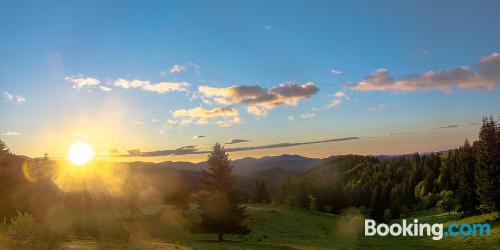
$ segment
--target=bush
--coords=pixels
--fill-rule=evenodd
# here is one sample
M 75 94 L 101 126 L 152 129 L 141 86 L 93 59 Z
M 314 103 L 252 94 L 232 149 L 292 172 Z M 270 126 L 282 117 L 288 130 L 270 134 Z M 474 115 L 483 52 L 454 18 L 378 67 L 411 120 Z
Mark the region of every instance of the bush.
M 391 220 L 392 218 L 392 214 L 390 209 L 385 209 L 384 214 L 384 218 L 387 222 Z
M 406 206 L 402 206 L 401 211 L 400 218 L 406 218 L 410 216 L 410 209 Z
M 26 212 L 24 213 L 17 211 L 17 215 L 14 217 L 10 219 L 10 223 L 6 225 L 6 233 L 9 237 L 20 240 L 26 239 L 32 235 L 34 229 L 35 223 L 35 219 L 31 214 Z

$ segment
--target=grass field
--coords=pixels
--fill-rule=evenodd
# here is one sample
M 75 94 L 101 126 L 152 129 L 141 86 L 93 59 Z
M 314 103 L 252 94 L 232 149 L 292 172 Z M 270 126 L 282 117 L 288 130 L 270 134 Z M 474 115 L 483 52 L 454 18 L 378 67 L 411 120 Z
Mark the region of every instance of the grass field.
M 198 219 L 194 208 L 182 215 L 178 210 L 164 206 L 144 210 L 145 214 L 133 220 L 126 220 L 118 211 L 106 211 L 82 217 L 60 215 L 49 223 L 44 223 L 37 226 L 39 232 L 43 231 L 45 238 L 37 238 L 34 242 L 25 244 L 25 248 L 48 248 L 47 242 L 53 242 L 52 248 L 59 249 L 365 249 L 406 249 L 439 248 L 472 249 L 498 249 L 500 242 L 498 221 L 489 222 L 492 226 L 491 237 L 475 238 L 468 238 L 460 237 L 452 239 L 447 238 L 440 241 L 435 241 L 425 237 L 363 237 L 363 218 L 354 214 L 347 216 L 337 216 L 321 213 L 312 213 L 279 206 L 275 207 L 268 205 L 250 205 L 247 210 L 249 215 L 248 225 L 253 231 L 247 236 L 229 235 L 225 236 L 226 241 L 221 243 L 215 241 L 216 235 L 192 234 L 188 229 L 190 224 Z M 448 224 L 453 223 L 477 223 L 484 222 L 488 219 L 488 215 L 480 215 L 461 219 L 459 214 L 438 213 L 434 211 L 426 211 L 416 215 L 421 222 L 440 222 Z M 8 245 L 2 244 L 3 248 Z

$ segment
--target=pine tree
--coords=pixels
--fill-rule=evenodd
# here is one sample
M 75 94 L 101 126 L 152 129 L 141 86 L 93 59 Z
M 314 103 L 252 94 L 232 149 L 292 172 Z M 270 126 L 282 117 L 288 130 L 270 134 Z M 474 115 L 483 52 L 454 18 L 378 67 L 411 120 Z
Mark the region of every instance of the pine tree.
M 173 194 L 172 196 L 165 199 L 165 203 L 174 205 L 176 207 L 181 210 L 182 214 L 183 214 L 189 209 L 190 195 L 185 185 L 184 184 L 180 184 L 177 189 Z
M 499 196 L 498 179 L 500 176 L 498 171 L 499 167 L 498 139 L 498 129 L 496 126 L 495 122 L 492 118 L 488 119 L 484 118 L 482 126 L 479 133 L 479 139 L 477 143 L 477 160 L 475 168 L 475 180 L 477 187 L 477 193 L 481 208 L 488 211 L 492 212 L 499 209 Z
M 464 144 L 458 151 L 458 165 L 456 173 L 456 177 L 458 182 L 457 195 L 462 211 L 467 214 L 475 211 L 478 204 L 476 193 L 475 194 L 476 186 L 474 176 L 475 164 L 476 162 L 474 149 L 469 143 L 467 139 Z
M 253 202 L 262 203 L 268 203 L 270 202 L 270 198 L 269 193 L 263 179 L 257 179 L 252 189 L 252 198 L 251 198 Z
M 232 168 L 229 157 L 224 148 L 217 142 L 213 147 L 211 152 L 208 156 L 208 171 L 203 170 L 202 189 L 199 195 L 199 203 L 201 222 L 195 226 L 195 231 L 203 233 L 216 233 L 218 236 L 218 241 L 223 241 L 223 234 L 247 234 L 251 231 L 242 224 L 247 216 L 245 212 L 246 207 L 240 205 L 240 195 L 234 184 L 234 177 L 232 174 Z

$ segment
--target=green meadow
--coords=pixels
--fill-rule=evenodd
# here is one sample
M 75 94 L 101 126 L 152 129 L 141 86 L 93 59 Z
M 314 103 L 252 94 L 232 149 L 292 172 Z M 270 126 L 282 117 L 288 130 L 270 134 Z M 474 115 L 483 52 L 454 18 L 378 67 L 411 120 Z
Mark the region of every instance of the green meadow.
M 498 221 L 492 221 L 489 215 L 478 215 L 460 219 L 461 215 L 456 213 L 450 215 L 432 210 L 423 211 L 416 215 L 420 222 L 443 223 L 447 226 L 452 223 L 491 223 L 491 237 L 474 238 L 469 237 L 446 238 L 437 242 L 427 237 L 363 237 L 363 218 L 355 212 L 340 216 L 318 212 L 312 212 L 280 206 L 264 205 L 248 205 L 247 212 L 249 217 L 246 223 L 252 231 L 249 235 L 227 235 L 224 242 L 216 242 L 216 235 L 191 233 L 190 224 L 199 220 L 196 209 L 192 208 L 183 215 L 179 210 L 168 206 L 160 206 L 144 210 L 143 214 L 129 220 L 117 210 L 109 210 L 83 216 L 65 215 L 63 211 L 49 223 L 37 223 L 33 238 L 22 242 L 15 242 L 5 237 L 0 238 L 0 249 L 194 249 L 361 249 L 437 249 L 498 249 L 500 242 Z

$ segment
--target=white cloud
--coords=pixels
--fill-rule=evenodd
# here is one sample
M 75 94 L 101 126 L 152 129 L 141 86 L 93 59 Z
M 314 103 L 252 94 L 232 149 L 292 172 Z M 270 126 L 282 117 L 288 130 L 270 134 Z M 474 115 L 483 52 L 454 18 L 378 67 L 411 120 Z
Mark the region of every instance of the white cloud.
M 197 64 L 192 62 L 188 62 L 184 64 L 177 64 L 173 65 L 169 68 L 160 72 L 160 76 L 164 76 L 168 74 L 175 74 L 184 72 L 188 70 L 189 69 L 193 70 L 196 74 L 200 74 L 200 66 Z
M 5 136 L 13 136 L 20 135 L 18 134 L 20 133 L 16 132 L 7 131 L 7 132 L 0 134 L 0 135 Z
M 187 66 L 181 65 L 175 64 L 177 65 L 173 65 L 169 70 L 169 73 L 173 74 L 176 73 L 180 73 L 184 71 L 185 71 L 186 67 Z
M 302 114 L 301 113 L 300 118 L 304 119 L 308 119 L 316 117 L 316 114 L 314 113 L 308 113 L 310 112 Z
M 336 69 L 332 69 L 331 72 L 332 74 L 338 76 L 336 75 L 341 75 L 342 73 L 342 71 Z
M 327 106 L 327 108 L 335 108 L 339 107 L 343 100 L 350 100 L 350 97 L 345 94 L 345 93 L 341 91 L 337 91 L 333 96 L 333 98 Z
M 112 91 L 112 89 L 108 87 L 104 86 L 99 86 L 100 88 L 103 92 L 107 92 Z
M 400 107 L 398 105 L 382 104 L 378 104 L 378 105 L 374 107 L 371 107 L 367 110 L 370 112 L 374 112 L 379 111 L 390 108 L 396 108 Z
M 22 103 L 26 102 L 26 100 L 23 96 L 17 95 L 12 94 L 8 92 L 4 92 L 3 95 L 3 97 L 4 101 L 12 103 L 22 104 Z
M 340 99 L 335 99 L 331 100 L 327 107 L 328 108 L 337 108 L 342 102 L 342 100 Z
M 79 75 L 77 76 L 66 76 L 64 79 L 67 81 L 71 82 L 73 86 L 72 87 L 78 90 L 84 87 L 94 87 L 100 84 L 100 80 L 90 77 L 86 77 Z
M 199 107 L 189 109 L 182 109 L 176 110 L 172 112 L 172 119 L 168 121 L 171 124 L 187 125 L 191 124 L 204 125 L 211 123 L 217 124 L 222 127 L 229 127 L 234 124 L 238 124 L 242 123 L 242 122 L 239 116 L 239 112 L 235 108 L 229 107 L 216 108 L 209 110 Z
M 295 117 L 292 115 L 290 115 L 286 118 L 291 121 L 295 120 Z
M 121 78 L 114 81 L 113 85 L 120 88 L 127 89 L 136 88 L 141 89 L 145 91 L 154 92 L 159 94 L 163 94 L 168 92 L 179 91 L 188 91 L 187 88 L 190 84 L 186 82 L 165 82 L 151 83 L 150 81 L 133 79 L 129 81 Z

